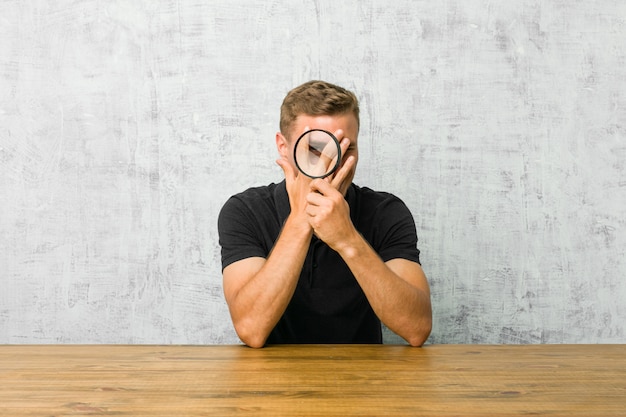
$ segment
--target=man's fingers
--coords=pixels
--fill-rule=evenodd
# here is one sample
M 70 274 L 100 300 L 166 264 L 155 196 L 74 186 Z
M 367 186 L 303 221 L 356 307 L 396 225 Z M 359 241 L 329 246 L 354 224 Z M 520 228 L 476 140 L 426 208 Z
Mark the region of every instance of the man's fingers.
M 276 160 L 276 162 L 282 169 L 284 173 L 285 177 L 285 179 L 289 182 L 295 180 L 295 176 L 296 176 L 292 166 L 291 165 L 287 160 L 281 158 L 281 159 Z
M 354 167 L 355 161 L 355 157 L 350 155 L 345 162 L 335 174 L 332 179 L 331 184 L 335 189 L 339 189 L 342 183 Z
M 323 179 L 316 179 L 311 182 L 310 186 L 313 193 L 317 193 L 320 197 L 325 196 L 336 190 L 332 185 Z

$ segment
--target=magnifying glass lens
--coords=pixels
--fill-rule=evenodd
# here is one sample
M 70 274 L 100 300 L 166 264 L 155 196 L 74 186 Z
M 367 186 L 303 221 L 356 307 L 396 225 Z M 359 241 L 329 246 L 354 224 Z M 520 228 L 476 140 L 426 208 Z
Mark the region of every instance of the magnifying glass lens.
M 294 157 L 296 165 L 301 172 L 305 175 L 312 178 L 323 178 L 329 176 L 338 168 L 341 158 L 341 150 L 339 142 L 333 134 L 325 130 L 313 129 L 302 134 L 297 141 L 294 150 Z

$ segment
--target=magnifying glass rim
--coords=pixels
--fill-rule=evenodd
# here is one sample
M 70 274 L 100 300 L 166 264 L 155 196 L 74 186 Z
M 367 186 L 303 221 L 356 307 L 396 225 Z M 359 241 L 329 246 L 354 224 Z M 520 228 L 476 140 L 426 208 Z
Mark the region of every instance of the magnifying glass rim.
M 340 143 L 333 133 L 323 129 L 310 129 L 301 134 L 296 141 L 293 152 L 294 159 L 296 166 L 301 173 L 310 178 L 315 179 L 320 178 L 324 178 L 328 176 L 333 174 L 338 168 L 341 162 L 341 148 Z M 308 134 L 316 131 L 323 132 L 327 134 L 332 138 L 336 145 L 338 153 L 337 156 L 337 160 L 333 168 L 323 175 L 317 176 L 310 175 L 303 170 L 298 163 L 297 157 L 296 157 L 298 145 L 301 139 L 302 139 Z

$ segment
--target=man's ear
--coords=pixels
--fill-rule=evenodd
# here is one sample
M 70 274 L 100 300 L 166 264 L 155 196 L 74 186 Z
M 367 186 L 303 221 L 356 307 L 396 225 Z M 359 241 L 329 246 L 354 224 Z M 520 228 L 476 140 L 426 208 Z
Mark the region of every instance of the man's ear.
M 287 140 L 281 132 L 277 132 L 276 135 L 276 143 L 277 149 L 281 157 L 288 160 L 289 148 L 289 144 Z

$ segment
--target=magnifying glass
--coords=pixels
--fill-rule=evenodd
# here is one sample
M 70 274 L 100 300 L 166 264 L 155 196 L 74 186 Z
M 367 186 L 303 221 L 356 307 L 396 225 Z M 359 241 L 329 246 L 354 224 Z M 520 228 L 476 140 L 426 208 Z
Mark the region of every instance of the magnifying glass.
M 319 129 L 313 129 L 305 132 L 297 139 L 294 149 L 294 157 L 295 163 L 300 172 L 311 178 L 324 178 L 334 173 L 339 167 L 341 160 L 341 150 L 340 143 L 336 137 L 331 133 L 325 130 Z

